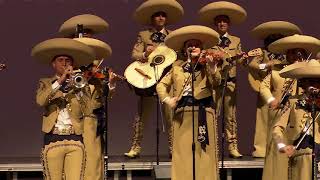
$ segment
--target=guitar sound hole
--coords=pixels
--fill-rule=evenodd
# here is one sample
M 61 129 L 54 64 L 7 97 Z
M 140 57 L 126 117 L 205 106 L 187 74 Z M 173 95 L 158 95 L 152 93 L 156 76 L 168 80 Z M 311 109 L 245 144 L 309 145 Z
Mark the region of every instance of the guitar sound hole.
M 153 60 L 154 64 L 159 65 L 163 63 L 165 59 L 166 58 L 162 55 L 158 55 L 154 57 Z

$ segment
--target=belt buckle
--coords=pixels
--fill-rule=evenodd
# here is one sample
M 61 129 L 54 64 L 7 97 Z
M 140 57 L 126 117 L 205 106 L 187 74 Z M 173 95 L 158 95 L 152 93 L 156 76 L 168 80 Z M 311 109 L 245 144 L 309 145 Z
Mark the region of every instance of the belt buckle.
M 68 128 L 64 128 L 60 130 L 61 129 L 55 128 L 54 130 L 54 134 L 61 135 L 69 135 L 73 134 L 73 130 L 72 127 L 66 127 Z
M 59 131 L 59 135 L 71 135 L 70 131 L 71 133 L 71 128 L 63 128 L 63 129 Z

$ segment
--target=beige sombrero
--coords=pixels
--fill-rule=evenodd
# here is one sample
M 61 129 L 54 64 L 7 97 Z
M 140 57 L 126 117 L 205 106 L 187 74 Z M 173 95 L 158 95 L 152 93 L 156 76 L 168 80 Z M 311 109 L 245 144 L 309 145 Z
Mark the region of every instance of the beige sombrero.
M 307 62 L 298 62 L 288 66 L 283 69 L 279 72 L 280 76 L 284 78 L 294 78 L 298 79 L 303 78 L 320 78 L 320 64 L 318 60 L 313 59 Z
M 177 51 L 179 51 L 182 49 L 184 42 L 191 39 L 195 39 L 200 40 L 203 44 L 203 48 L 206 49 L 210 48 L 218 44 L 219 40 L 219 34 L 214 30 L 210 28 L 205 26 L 195 25 L 189 25 L 191 26 L 186 26 L 173 31 L 166 37 L 165 42 L 166 46 L 173 49 Z
M 85 44 L 92 48 L 93 48 L 94 51 L 96 55 L 96 60 L 106 59 L 107 58 L 112 55 L 112 50 L 110 46 L 106 43 L 100 40 L 92 38 L 88 38 L 84 37 L 82 38 L 74 38 L 74 40 L 76 40 Z
M 76 28 L 78 24 L 82 24 L 84 27 L 84 29 L 89 29 L 91 30 L 93 34 L 103 33 L 104 32 L 109 28 L 109 24 L 103 19 L 95 15 L 89 14 L 81 14 L 83 15 L 79 15 L 72 17 L 64 22 L 60 27 L 59 30 L 59 34 L 60 34 L 64 37 L 69 37 L 76 33 Z
M 236 4 L 230 2 L 224 1 L 217 1 L 219 2 L 215 2 L 208 4 L 200 9 L 198 13 L 199 13 L 199 17 L 200 21 L 207 24 L 211 24 L 214 22 L 214 18 L 220 15 L 225 15 L 229 17 L 231 23 L 234 24 L 240 24 L 245 21 L 247 16 L 247 12 L 240 6 Z
M 61 55 L 65 55 L 70 56 L 73 58 L 75 67 L 76 66 L 80 66 L 89 64 L 94 60 L 95 56 L 95 54 L 92 48 L 91 48 L 85 44 L 75 40 L 67 38 L 53 38 L 55 39 L 50 39 L 42 42 L 38 44 L 32 48 L 31 56 L 36 57 L 37 61 L 44 64 L 50 64 L 54 57 Z
M 268 47 L 269 50 L 274 53 L 279 53 L 284 54 L 290 49 L 300 48 L 305 49 L 308 53 L 312 53 L 314 56 L 320 49 L 320 40 L 319 40 L 316 38 L 310 36 L 302 35 L 293 35 L 278 40 L 270 44 Z
M 159 12 L 161 11 L 166 13 L 167 15 L 167 24 L 173 24 L 177 22 L 181 19 L 184 14 L 184 11 L 182 6 L 175 0 L 147 0 L 138 7 L 134 13 L 133 17 L 135 21 L 136 21 L 141 24 L 145 25 L 149 25 L 153 22 L 151 22 L 151 17 L 154 13 Z
M 258 39 L 262 39 L 262 40 L 268 37 L 269 35 L 274 34 L 280 34 L 286 36 L 290 36 L 296 34 L 302 34 L 302 32 L 298 26 L 292 23 L 284 21 L 270 21 L 261 24 L 257 26 L 252 30 L 251 31 L 252 36 Z

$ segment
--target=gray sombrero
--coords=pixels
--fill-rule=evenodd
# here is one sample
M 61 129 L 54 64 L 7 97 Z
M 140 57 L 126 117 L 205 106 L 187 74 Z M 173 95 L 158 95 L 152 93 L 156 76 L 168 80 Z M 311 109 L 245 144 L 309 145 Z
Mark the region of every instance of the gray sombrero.
M 293 35 L 291 36 L 285 37 L 278 40 L 272 43 L 268 46 L 268 48 L 271 52 L 276 53 L 284 54 L 288 51 L 286 50 L 300 48 L 304 49 L 309 53 L 317 54 L 316 53 L 320 50 L 320 40 L 311 36 L 301 35 Z
M 63 55 L 72 57 L 74 61 L 74 65 L 77 66 L 87 65 L 91 63 L 94 59 L 95 58 L 95 54 L 92 48 L 91 48 L 85 44 L 75 40 L 67 38 L 53 38 L 55 39 L 51 39 L 41 42 L 32 48 L 31 55 L 32 56 L 39 62 L 43 64 L 48 64 L 52 62 L 52 61 L 56 56 Z
M 303 78 L 320 78 L 320 64 L 318 60 L 313 59 L 307 62 L 297 62 L 286 67 L 282 69 L 279 73 L 281 77 L 286 78 L 294 78 L 298 79 Z
M 184 11 L 182 6 L 175 0 L 147 0 L 138 7 L 135 11 L 133 16 L 134 20 L 141 24 L 145 25 L 149 25 L 153 22 L 151 22 L 151 16 L 155 13 L 162 11 L 160 12 L 165 12 L 167 15 L 167 24 L 173 24 L 177 22 L 181 19 L 184 14 Z
M 179 51 L 182 49 L 183 45 L 187 40 L 196 39 L 201 41 L 203 45 L 203 48 L 206 49 L 210 48 L 218 44 L 219 40 L 219 34 L 214 30 L 210 28 L 205 26 L 195 25 L 189 25 L 191 26 L 186 26 L 173 31 L 166 37 L 165 41 L 165 45 L 177 51 Z
M 59 30 L 59 34 L 63 36 L 64 37 L 69 37 L 76 33 L 76 28 L 78 24 L 82 24 L 84 27 L 84 29 L 89 29 L 91 30 L 93 34 L 97 34 L 101 33 L 106 32 L 109 27 L 109 24 L 103 19 L 102 18 L 95 15 L 89 14 L 81 14 L 83 15 L 79 15 L 72 17 L 64 22 L 60 27 Z
M 260 39 L 262 40 L 266 38 L 270 35 L 275 34 L 280 34 L 286 36 L 290 36 L 296 34 L 302 34 L 302 32 L 300 28 L 296 25 L 292 23 L 285 21 L 270 21 L 261 24 L 257 26 L 253 29 L 251 31 L 252 36 L 258 39 Z
M 87 45 L 93 49 L 96 55 L 95 60 L 99 60 L 108 58 L 112 54 L 112 50 L 110 46 L 106 43 L 100 40 L 92 38 L 88 38 L 85 37 L 81 38 L 75 38 L 73 39 L 83 43 Z
M 207 24 L 212 24 L 214 21 L 215 17 L 219 16 L 220 15 L 225 15 L 229 17 L 231 23 L 234 24 L 240 24 L 245 21 L 247 17 L 247 13 L 244 8 L 234 3 L 229 2 L 225 1 L 217 1 L 219 2 L 215 2 L 208 4 L 200 9 L 198 13 L 200 21 Z

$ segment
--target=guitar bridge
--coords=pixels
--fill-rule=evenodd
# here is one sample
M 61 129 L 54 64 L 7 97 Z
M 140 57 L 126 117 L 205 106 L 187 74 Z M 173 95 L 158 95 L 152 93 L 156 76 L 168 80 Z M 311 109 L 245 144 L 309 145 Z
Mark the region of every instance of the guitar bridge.
M 150 76 L 143 72 L 144 71 L 138 68 L 135 68 L 135 72 L 136 71 L 141 75 L 148 79 L 152 79 Z

